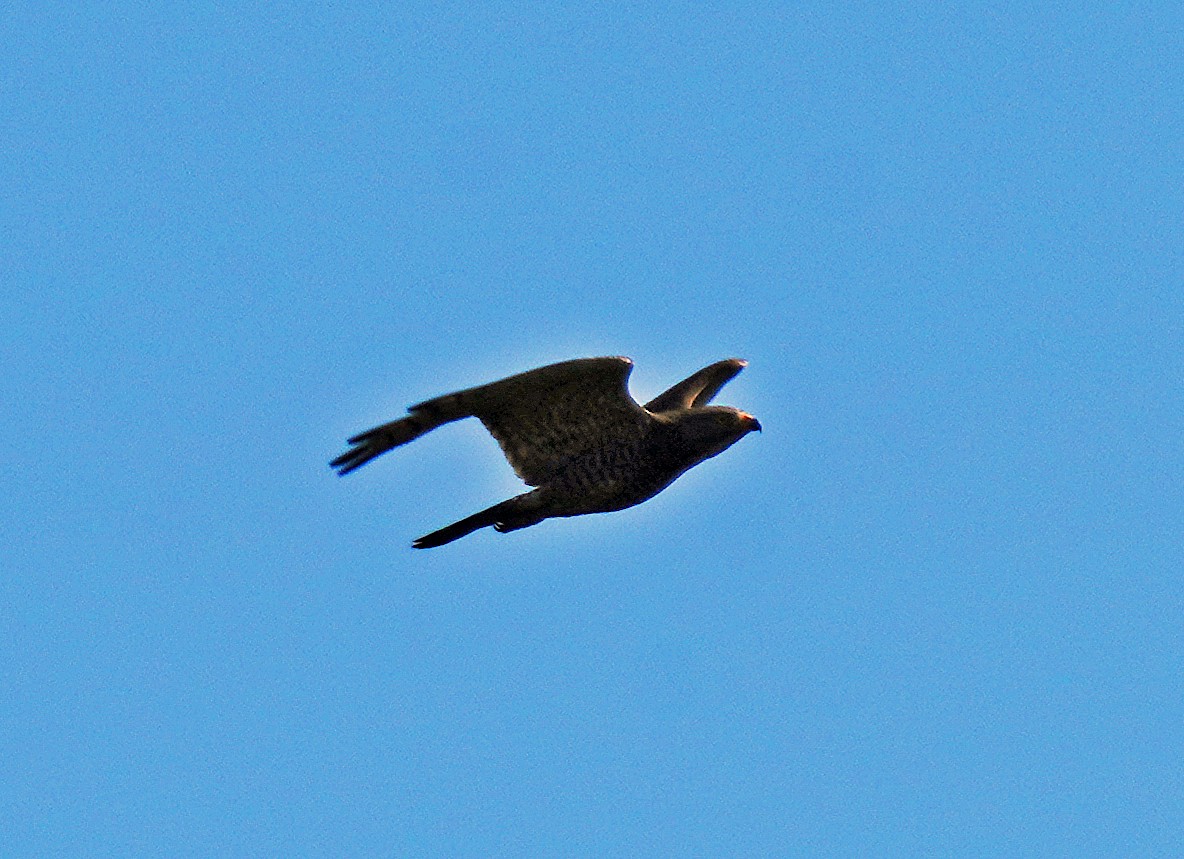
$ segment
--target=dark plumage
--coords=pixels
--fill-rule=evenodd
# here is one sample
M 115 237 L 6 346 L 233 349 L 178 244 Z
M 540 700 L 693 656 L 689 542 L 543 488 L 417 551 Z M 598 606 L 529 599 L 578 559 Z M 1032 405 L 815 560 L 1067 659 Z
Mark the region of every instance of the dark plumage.
M 745 367 L 744 360 L 730 359 L 709 365 L 642 406 L 631 398 L 626 385 L 633 363 L 623 356 L 572 360 L 536 369 L 495 382 L 411 405 L 407 416 L 349 438 L 350 449 L 330 463 L 341 476 L 447 422 L 477 416 L 496 439 L 518 476 L 535 488 L 414 541 L 415 548 L 434 548 L 491 525 L 500 533 L 524 528 L 548 518 L 617 510 L 636 505 L 658 493 L 689 468 L 721 452 L 761 425 L 750 414 L 728 407 L 706 405 L 722 386 Z

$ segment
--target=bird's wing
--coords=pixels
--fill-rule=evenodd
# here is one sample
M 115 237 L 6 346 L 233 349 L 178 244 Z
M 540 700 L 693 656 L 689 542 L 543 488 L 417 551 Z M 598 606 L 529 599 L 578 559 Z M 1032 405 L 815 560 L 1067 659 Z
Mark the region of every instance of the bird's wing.
M 678 383 L 645 405 L 646 410 L 653 413 L 704 406 L 717 394 L 720 389 L 746 366 L 747 362 L 740 359 L 733 358 L 714 363 L 698 371 L 686 379 Z
M 499 381 L 429 400 L 411 407 L 410 412 L 436 424 L 466 416 L 478 417 L 499 443 L 515 472 L 529 485 L 542 485 L 563 463 L 593 449 L 637 443 L 653 418 L 631 398 L 626 385 L 633 363 L 623 356 L 572 360 L 535 369 Z

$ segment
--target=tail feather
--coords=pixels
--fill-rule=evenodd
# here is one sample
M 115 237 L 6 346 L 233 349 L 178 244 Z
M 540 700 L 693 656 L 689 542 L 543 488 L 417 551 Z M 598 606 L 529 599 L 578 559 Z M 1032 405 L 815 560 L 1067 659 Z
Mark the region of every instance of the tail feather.
M 502 502 L 429 534 L 421 537 L 414 541 L 413 547 L 419 549 L 436 547 L 447 544 L 481 528 L 496 525 L 503 516 L 511 510 L 511 501 Z

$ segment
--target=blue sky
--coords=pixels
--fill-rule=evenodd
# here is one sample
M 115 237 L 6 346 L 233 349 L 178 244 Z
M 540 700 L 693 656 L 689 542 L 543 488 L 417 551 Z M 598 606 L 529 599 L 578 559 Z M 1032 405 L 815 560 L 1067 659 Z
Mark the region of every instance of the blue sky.
M 5 493 L 0 501 L 0 852 L 7 856 L 1163 856 L 1184 854 L 1184 584 L 1184 361 L 1184 14 L 1170 4 L 794 5 L 345 4 L 341 7 L 16 3 L 2 11 L 0 158 Z M 475 421 L 449 426 L 341 480 L 326 466 L 347 437 L 425 398 L 568 357 L 629 354 L 642 401 L 703 365 L 734 354 L 751 363 L 718 399 L 757 414 L 764 428 L 641 507 L 413 552 L 410 540 L 518 492 L 518 483 Z

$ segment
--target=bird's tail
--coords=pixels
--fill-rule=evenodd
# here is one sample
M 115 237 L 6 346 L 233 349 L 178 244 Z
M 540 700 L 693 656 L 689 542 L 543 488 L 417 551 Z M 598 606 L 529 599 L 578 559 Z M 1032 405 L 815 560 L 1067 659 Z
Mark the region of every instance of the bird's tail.
M 504 513 L 509 502 L 502 502 L 415 540 L 413 544 L 413 548 L 431 548 L 443 545 L 458 539 L 476 530 L 496 524 L 500 516 Z
M 522 509 L 529 505 L 523 503 L 523 499 L 529 498 L 535 493 L 526 493 L 493 506 L 415 540 L 413 544 L 414 548 L 431 548 L 447 544 L 481 528 L 493 526 L 500 532 L 512 531 L 538 523 L 543 517 L 529 510 Z

